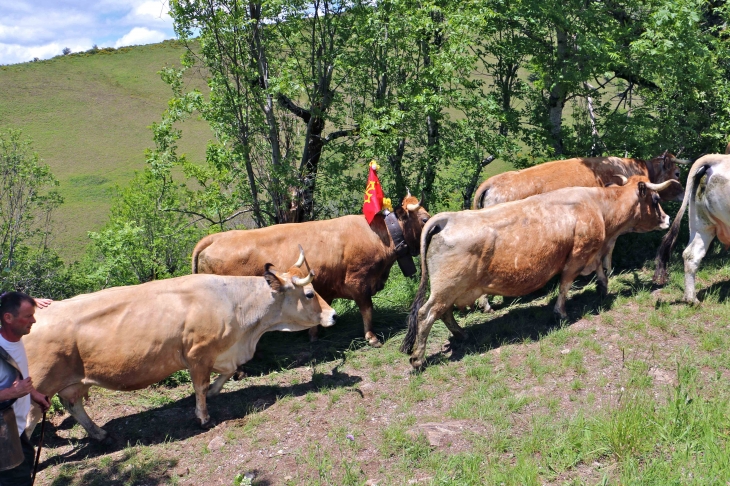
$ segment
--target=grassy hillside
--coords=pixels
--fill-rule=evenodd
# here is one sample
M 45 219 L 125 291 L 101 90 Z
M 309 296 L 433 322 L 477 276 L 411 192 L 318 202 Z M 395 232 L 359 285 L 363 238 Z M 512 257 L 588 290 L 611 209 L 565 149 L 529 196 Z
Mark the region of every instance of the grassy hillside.
M 66 201 L 56 215 L 57 226 L 54 245 L 67 260 L 78 257 L 87 243 L 87 231 L 98 229 L 107 219 L 111 192 L 115 186 L 127 183 L 135 171 L 144 167 L 144 151 L 153 145 L 149 125 L 160 119 L 171 93 L 157 73 L 164 66 L 178 65 L 183 50 L 173 42 L 121 49 L 113 52 L 102 51 L 93 55 L 75 55 L 43 61 L 0 67 L 0 128 L 19 128 L 34 141 L 34 147 L 60 181 L 60 190 Z M 210 131 L 204 122 L 192 121 L 183 126 L 184 135 L 179 149 L 196 157 L 203 157 Z M 205 86 L 201 79 L 190 79 L 192 85 Z

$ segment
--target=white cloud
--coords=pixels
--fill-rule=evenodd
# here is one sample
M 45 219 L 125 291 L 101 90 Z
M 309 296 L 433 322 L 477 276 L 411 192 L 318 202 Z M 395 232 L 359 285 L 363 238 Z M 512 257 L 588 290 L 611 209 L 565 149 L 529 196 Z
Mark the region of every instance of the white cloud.
M 0 43 L 0 59 L 6 64 L 18 63 L 31 61 L 35 58 L 46 59 L 62 54 L 63 47 L 68 47 L 75 51 L 88 49 L 87 44 L 78 44 L 62 45 L 54 42 L 49 44 L 33 46 L 24 46 L 16 44 L 6 44 Z
M 160 42 L 166 38 L 166 35 L 162 32 L 149 29 L 145 27 L 134 27 L 131 31 L 116 41 L 114 47 L 116 48 L 126 46 L 147 44 Z
M 168 0 L 0 0 L 0 65 L 28 61 L 35 57 L 46 59 L 59 54 L 64 47 L 69 47 L 75 52 L 89 49 L 92 45 L 116 47 L 158 42 L 175 37 L 172 20 L 168 13 L 169 9 Z
M 134 15 L 140 17 L 145 17 L 161 21 L 170 22 L 171 24 L 171 19 L 169 15 L 169 3 L 165 0 L 149 0 L 137 6 L 134 10 Z

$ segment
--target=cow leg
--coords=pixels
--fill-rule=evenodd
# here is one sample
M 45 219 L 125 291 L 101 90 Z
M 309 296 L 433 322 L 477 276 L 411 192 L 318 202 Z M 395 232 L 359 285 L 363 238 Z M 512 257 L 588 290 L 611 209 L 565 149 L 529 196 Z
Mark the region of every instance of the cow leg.
M 429 299 L 419 311 L 417 317 L 418 325 L 418 329 L 414 346 L 410 359 L 411 365 L 417 369 L 422 368 L 424 364 L 427 339 L 435 320 L 441 317 L 447 309 L 452 309 L 453 303 L 447 305 L 441 304 L 437 304 L 438 301 L 433 292 Z
M 597 284 L 597 288 L 600 296 L 605 297 L 608 293 L 608 282 L 607 277 L 604 271 L 603 265 L 599 263 L 596 268 Z
M 559 289 L 559 293 L 557 301 L 554 308 L 554 312 L 560 316 L 560 318 L 565 319 L 568 317 L 565 309 L 565 305 L 568 295 L 570 289 L 574 280 L 577 275 L 571 274 L 567 275 L 564 273 L 562 274 Z
M 208 399 L 209 398 L 216 396 L 220 393 L 224 385 L 227 381 L 229 379 L 235 374 L 236 370 L 232 371 L 234 372 L 228 373 L 222 373 L 218 376 L 210 387 L 206 395 Z
M 606 272 L 610 273 L 612 268 L 612 255 L 618 236 L 616 236 L 608 241 L 606 245 L 607 250 L 603 258 L 603 267 Z
M 58 393 L 61 403 L 69 412 L 84 428 L 92 439 L 99 441 L 107 439 L 108 433 L 96 425 L 87 414 L 83 405 L 83 398 L 88 396 L 88 391 L 90 387 L 79 383 L 65 388 Z
M 373 331 L 373 310 L 372 297 L 366 294 L 356 301 L 362 316 L 364 327 L 365 338 L 369 345 L 373 347 L 378 348 L 382 346 L 382 344 Z
M 196 416 L 200 422 L 201 427 L 205 429 L 212 428 L 215 424 L 211 419 L 208 413 L 206 398 L 206 394 L 210 387 L 210 377 L 211 367 L 202 366 L 190 367 L 191 378 L 195 392 L 196 404 L 196 408 L 195 412 Z
M 704 257 L 709 248 L 711 243 L 715 236 L 715 232 L 713 227 L 705 227 L 700 230 L 692 233 L 689 244 L 683 253 L 685 276 L 685 283 L 684 300 L 692 305 L 700 303 L 696 297 L 695 284 L 695 277 L 701 261 Z
M 453 307 L 449 307 L 444 313 L 442 317 L 441 317 L 446 326 L 453 335 L 455 339 L 460 340 L 465 339 L 466 335 L 464 329 L 460 326 L 459 326 L 454 317 L 453 311 Z M 482 296 L 486 298 L 486 295 Z

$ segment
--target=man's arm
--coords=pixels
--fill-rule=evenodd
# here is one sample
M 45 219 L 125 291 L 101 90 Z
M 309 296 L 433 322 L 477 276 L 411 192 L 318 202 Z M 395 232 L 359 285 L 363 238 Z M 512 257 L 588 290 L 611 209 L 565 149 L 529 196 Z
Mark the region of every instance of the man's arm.
M 23 380 L 16 380 L 10 387 L 0 390 L 0 401 L 10 400 L 11 399 L 20 398 L 34 391 L 35 391 L 32 385 L 32 381 L 30 377 Z

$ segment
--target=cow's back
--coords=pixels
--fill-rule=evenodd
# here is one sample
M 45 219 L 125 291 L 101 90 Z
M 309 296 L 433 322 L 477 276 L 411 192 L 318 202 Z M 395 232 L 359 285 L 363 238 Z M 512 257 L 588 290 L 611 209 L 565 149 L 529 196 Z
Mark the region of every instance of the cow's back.
M 572 159 L 549 162 L 518 171 L 511 171 L 496 175 L 486 180 L 477 191 L 477 196 L 481 197 L 482 201 L 475 201 L 475 208 L 486 207 L 496 204 L 523 199 L 527 197 L 552 191 L 570 186 L 595 187 L 603 185 L 589 165 L 582 163 L 582 159 Z
M 197 272 L 224 275 L 258 276 L 263 274 L 265 263 L 272 263 L 277 270 L 286 271 L 299 257 L 298 244 L 303 247 L 307 262 L 316 274 L 313 284 L 316 291 L 327 300 L 338 297 L 354 298 L 354 290 L 350 288 L 353 280 L 367 277 L 368 270 L 385 259 L 389 241 L 382 239 L 380 233 L 370 228 L 362 215 L 353 215 L 328 220 L 276 225 L 254 230 L 233 230 L 217 234 L 197 255 Z
M 475 194 L 473 208 L 477 209 L 505 202 L 520 200 L 535 195 L 570 187 L 600 187 L 621 181 L 615 176 L 620 175 L 629 178 L 634 175 L 647 175 L 645 165 L 640 161 L 615 157 L 597 157 L 593 158 L 575 158 L 548 162 L 518 171 L 511 171 L 496 175 L 484 181 Z

